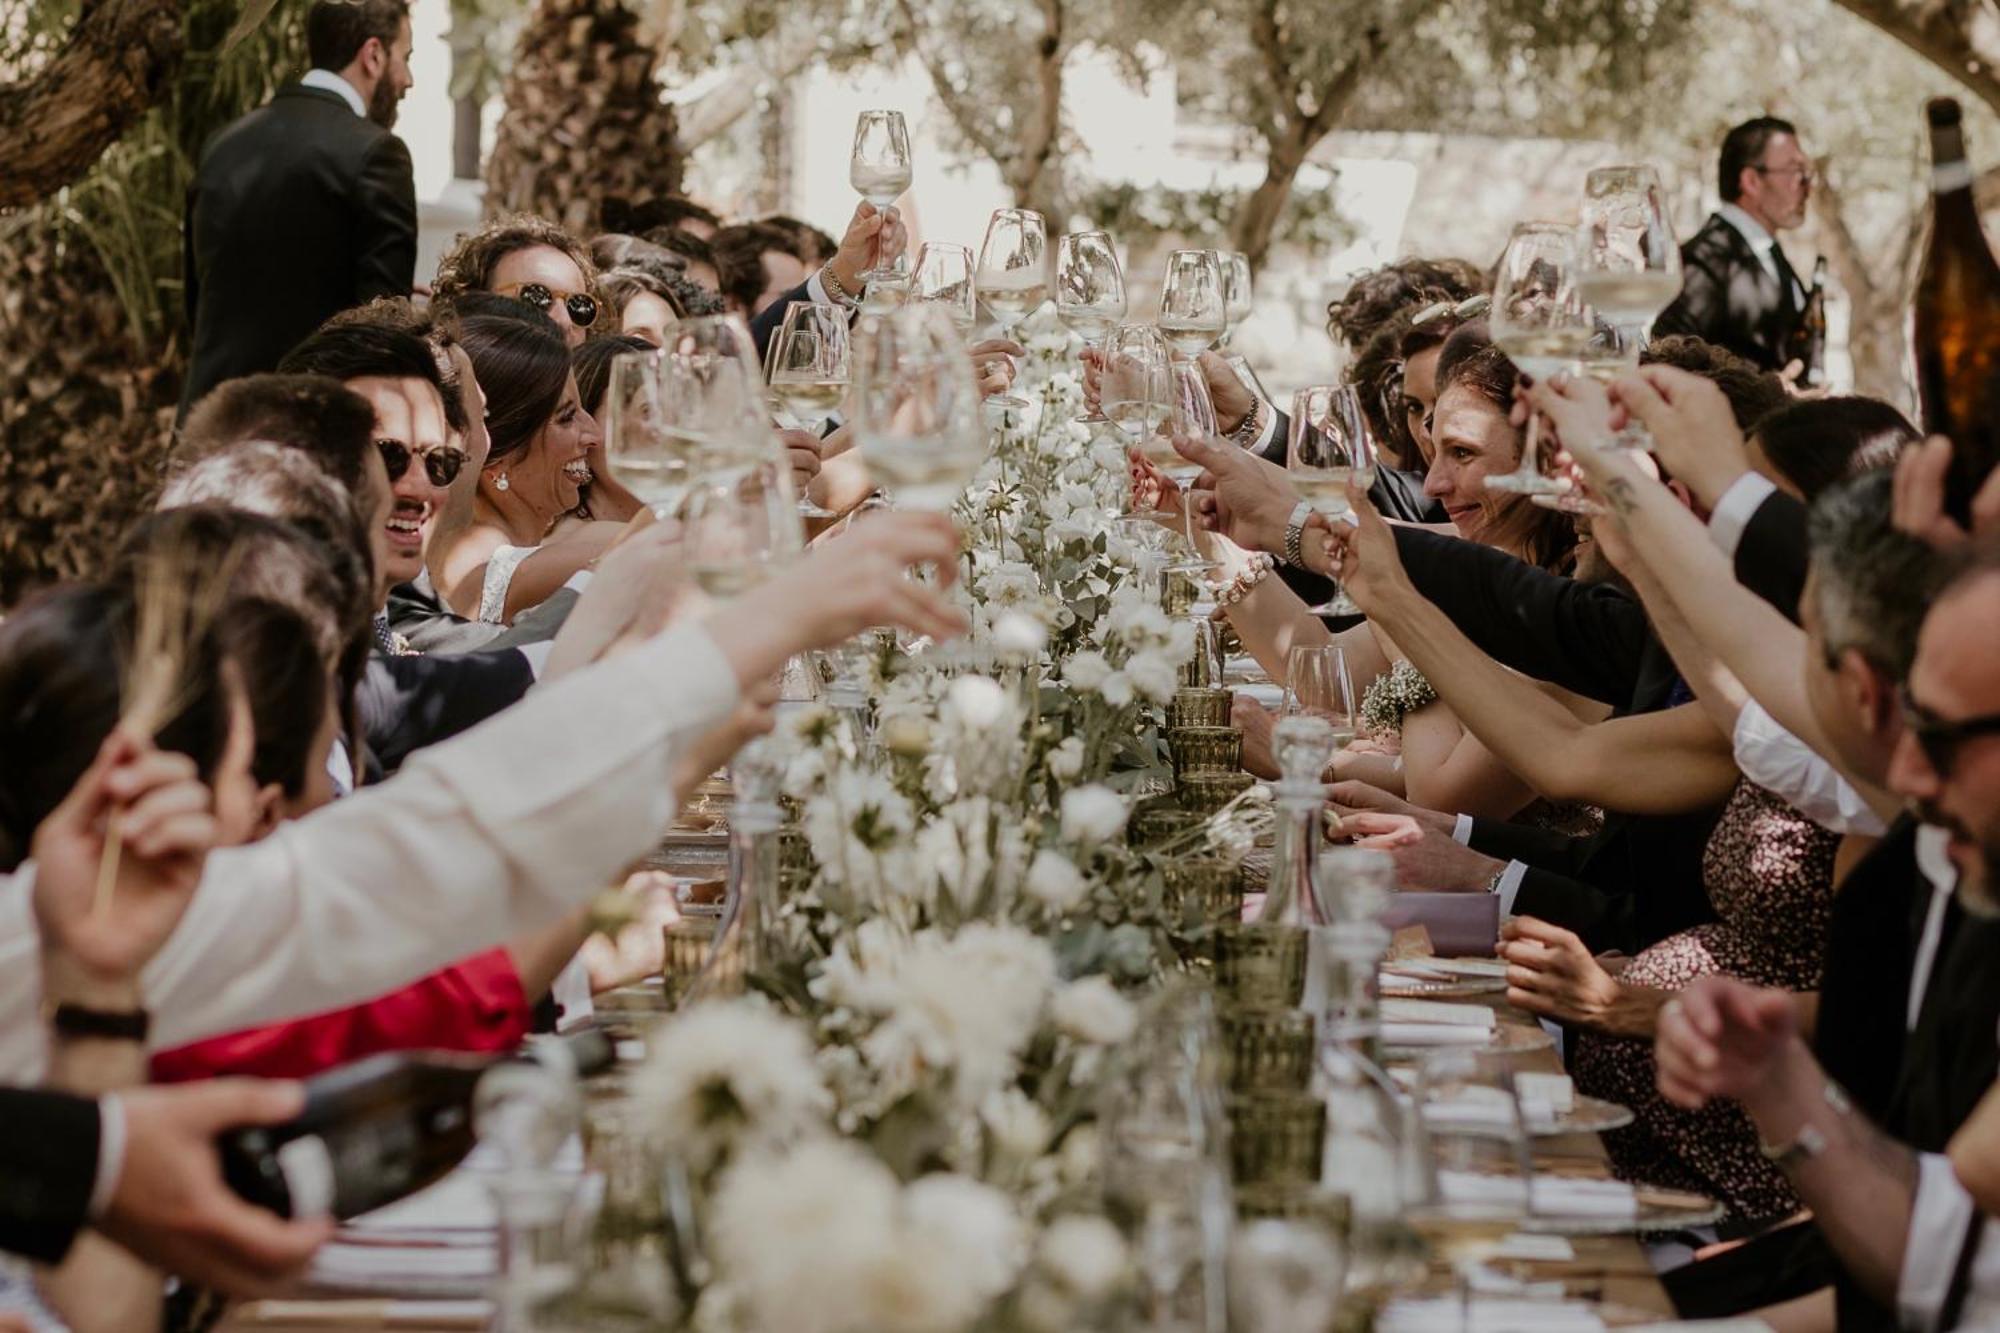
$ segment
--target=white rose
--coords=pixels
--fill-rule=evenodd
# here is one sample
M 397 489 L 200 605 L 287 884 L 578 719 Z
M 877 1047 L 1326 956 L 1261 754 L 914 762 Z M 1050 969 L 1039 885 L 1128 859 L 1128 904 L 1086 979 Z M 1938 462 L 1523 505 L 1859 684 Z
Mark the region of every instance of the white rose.
M 1069 984 L 1060 989 L 1051 1002 L 1050 1016 L 1058 1030 L 1080 1042 L 1103 1046 L 1117 1045 L 1129 1039 L 1137 1027 L 1137 1011 L 1104 976 L 1093 976 Z
M 1083 876 L 1071 860 L 1056 850 L 1046 848 L 1037 852 L 1028 870 L 1025 887 L 1029 896 L 1059 912 L 1068 911 L 1082 902 L 1088 889 Z
M 1127 1247 L 1117 1227 L 1101 1216 L 1071 1214 L 1056 1219 L 1043 1231 L 1037 1251 L 1038 1265 L 1071 1294 L 1088 1301 L 1104 1297 L 1124 1278 L 1128 1263 Z
M 1052 1131 L 1050 1119 L 1040 1106 L 1016 1088 L 1008 1088 L 989 1096 L 980 1108 L 980 1117 L 1000 1152 L 1018 1161 L 1025 1162 L 1038 1157 L 1047 1147 Z
M 1066 738 L 1048 752 L 1046 762 L 1051 775 L 1059 780 L 1066 781 L 1076 778 L 1082 771 L 1085 754 L 1083 743 L 1079 737 L 1071 736 Z
M 1035 618 L 1022 612 L 1010 610 L 997 618 L 993 630 L 993 642 L 996 649 L 1003 654 L 1022 657 L 1031 657 L 1041 652 L 1046 643 L 1047 635 L 1045 627 Z
M 965 675 L 953 680 L 947 695 L 947 704 L 969 729 L 982 730 L 992 727 L 1004 713 L 1008 702 L 1003 688 L 996 682 L 984 676 Z
M 1086 650 L 1073 655 L 1065 666 L 1063 672 L 1063 680 L 1078 690 L 1095 691 L 1113 673 L 1109 664 L 1102 654 L 1094 650 Z
M 1173 699 L 1179 684 L 1178 672 L 1174 664 L 1163 654 L 1156 652 L 1146 652 L 1134 656 L 1125 666 L 1125 674 L 1140 695 L 1155 703 L 1167 703 Z
M 1063 837 L 1085 846 L 1093 846 L 1117 835 L 1126 825 L 1127 811 L 1124 799 L 1109 788 L 1098 784 L 1086 784 L 1065 792 L 1061 802 L 1060 825 Z
M 1114 671 L 1099 684 L 1097 691 L 1107 704 L 1114 708 L 1121 708 L 1132 702 L 1134 695 L 1131 679 L 1122 671 Z

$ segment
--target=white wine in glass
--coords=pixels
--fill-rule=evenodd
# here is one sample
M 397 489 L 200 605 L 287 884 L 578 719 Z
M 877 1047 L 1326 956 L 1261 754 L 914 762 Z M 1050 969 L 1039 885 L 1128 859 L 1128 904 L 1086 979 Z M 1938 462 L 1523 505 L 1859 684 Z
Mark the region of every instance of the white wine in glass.
M 934 303 L 913 303 L 888 314 L 865 316 L 854 341 L 853 425 L 863 462 L 901 508 L 948 511 L 985 460 L 986 438 L 977 384 L 966 345 L 946 310 Z
M 623 353 L 611 363 L 603 409 L 605 459 L 613 477 L 659 516 L 671 516 L 685 497 L 689 481 L 691 442 L 670 428 L 669 415 L 664 405 L 663 354 L 656 351 Z
M 1560 223 L 1530 222 L 1516 225 L 1498 264 L 1489 321 L 1492 340 L 1523 371 L 1545 379 L 1582 361 L 1595 333 L 1595 320 L 1574 288 L 1574 228 Z M 1518 465 L 1513 472 L 1487 477 L 1487 489 L 1522 494 L 1559 494 L 1563 484 L 1542 472 L 1538 450 L 1540 414 L 1531 414 Z
M 919 249 L 910 289 L 911 301 L 936 303 L 948 311 L 955 326 L 962 335 L 969 336 L 976 323 L 976 292 L 972 254 L 968 247 L 952 243 L 926 242 Z
M 1356 388 L 1349 386 L 1310 386 L 1295 393 L 1288 440 L 1287 469 L 1302 497 L 1323 513 L 1339 521 L 1351 511 L 1348 486 L 1365 491 L 1376 481 L 1376 446 Z M 1361 610 L 1337 584 L 1332 595 L 1312 612 L 1322 615 L 1354 615 Z
M 1169 254 L 1156 324 L 1173 349 L 1192 358 L 1213 345 L 1226 328 L 1227 310 L 1221 267 L 1214 250 L 1178 250 Z
M 888 208 L 909 189 L 912 179 L 912 157 L 903 113 L 893 110 L 866 110 L 858 114 L 850 160 L 850 186 L 878 209 Z M 862 277 L 864 282 L 896 271 L 883 263 L 878 259 Z
M 1002 209 L 993 212 L 980 251 L 976 280 L 977 294 L 1008 336 L 1016 325 L 1046 302 L 1048 287 L 1045 223 L 1041 215 L 1030 210 Z M 1030 406 L 1026 399 L 1012 393 L 987 400 L 992 406 L 1007 411 L 1027 411 Z

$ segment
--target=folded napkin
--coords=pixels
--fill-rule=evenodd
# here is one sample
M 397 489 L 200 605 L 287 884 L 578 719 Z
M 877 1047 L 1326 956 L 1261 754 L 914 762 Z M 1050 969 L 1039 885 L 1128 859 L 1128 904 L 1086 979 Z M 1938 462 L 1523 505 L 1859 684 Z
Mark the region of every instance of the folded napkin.
M 1453 976 L 1469 978 L 1505 978 L 1508 964 L 1501 958 L 1441 958 L 1426 960 L 1428 965 Z
M 1554 1112 L 1566 1112 L 1574 1108 L 1575 1094 L 1573 1081 L 1568 1075 L 1530 1072 L 1522 1072 L 1515 1075 L 1516 1092 L 1523 1104 L 1542 1103 Z
M 1613 1180 L 1593 1180 L 1537 1175 L 1531 1183 L 1532 1212 L 1541 1217 L 1570 1218 L 1617 1218 L 1636 1217 L 1638 1209 L 1637 1197 L 1630 1183 Z
M 1454 980 L 1456 974 L 1450 970 L 1437 965 L 1435 960 L 1422 960 L 1408 959 L 1389 962 L 1382 964 L 1381 972 L 1384 977 L 1429 982 L 1442 982 Z
M 1465 1087 L 1452 1097 L 1431 1099 L 1424 1107 L 1424 1122 L 1431 1130 L 1506 1132 L 1514 1126 L 1517 1114 L 1515 1103 L 1500 1088 Z M 1525 1115 L 1525 1107 L 1519 1114 Z
M 1437 1024 L 1468 1027 L 1490 1032 L 1496 1025 L 1496 1011 L 1483 1005 L 1405 998 L 1387 998 L 1380 1001 L 1379 1012 L 1384 1023 Z
M 1380 1040 L 1384 1046 L 1394 1048 L 1402 1047 L 1485 1046 L 1492 1040 L 1492 1030 L 1463 1024 L 1385 1022 L 1381 1023 Z
M 1378 1314 L 1373 1326 L 1380 1333 L 1529 1333 L 1602 1333 L 1606 1325 L 1589 1305 L 1568 1301 L 1475 1295 L 1463 1306 L 1457 1297 L 1402 1299 L 1389 1302 Z

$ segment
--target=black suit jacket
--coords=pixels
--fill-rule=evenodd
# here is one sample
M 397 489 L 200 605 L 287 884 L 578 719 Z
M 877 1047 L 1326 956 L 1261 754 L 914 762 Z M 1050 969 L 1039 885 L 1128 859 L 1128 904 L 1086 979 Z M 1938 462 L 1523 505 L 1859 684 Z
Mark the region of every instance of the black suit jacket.
M 1653 335 L 1692 334 L 1740 355 L 1767 371 L 1781 370 L 1790 358 L 1789 345 L 1803 311 L 1795 293 L 1783 291 L 1777 278 L 1765 270 L 1749 241 L 1718 212 L 1682 247 L 1683 291 L 1653 325 Z
M 460 733 L 520 700 L 534 683 L 533 669 L 518 650 L 446 656 L 372 654 L 356 696 L 356 716 L 367 746 L 371 778 L 393 773 L 412 752 Z
M 0 1088 L 0 1205 L 0 1249 L 46 1263 L 60 1262 L 86 1220 L 96 1172 L 100 1137 L 100 1117 L 96 1101 L 59 1093 L 18 1088 Z
M 194 342 L 182 411 L 222 380 L 273 369 L 283 355 L 330 316 L 379 296 L 408 296 L 414 277 L 418 225 L 410 156 L 402 140 L 359 115 L 335 93 L 293 84 L 281 89 L 270 102 L 219 131 L 208 143 L 188 197 L 184 230 L 184 282 Z
M 807 283 L 803 283 L 779 297 L 748 322 L 759 361 L 763 362 L 769 341 L 781 324 L 792 301 L 810 301 L 812 297 Z
M 517 615 L 511 627 L 466 619 L 451 611 L 437 594 L 426 572 L 413 582 L 396 586 L 389 594 L 387 613 L 391 628 L 404 637 L 415 651 L 422 654 L 450 655 L 510 649 L 555 638 L 580 595 L 570 588 L 559 589 L 542 603 Z
M 1809 560 L 1807 541 L 1807 506 L 1781 491 L 1773 491 L 1758 507 L 1743 530 L 1734 557 L 1734 569 L 1738 582 L 1769 602 L 1795 624 L 1799 621 L 1798 604 L 1803 591 Z

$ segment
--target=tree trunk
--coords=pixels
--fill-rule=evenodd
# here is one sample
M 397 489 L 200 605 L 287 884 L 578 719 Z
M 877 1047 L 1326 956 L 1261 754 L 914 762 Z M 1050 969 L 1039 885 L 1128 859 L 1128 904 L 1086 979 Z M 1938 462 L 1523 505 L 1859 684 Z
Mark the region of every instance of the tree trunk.
M 655 49 L 641 38 L 638 16 L 620 0 L 539 0 L 523 30 L 513 66 L 503 86 L 504 111 L 487 168 L 487 213 L 530 212 L 558 222 L 584 239 L 598 229 L 604 199 L 638 200 L 679 191 L 684 163 L 674 107 L 665 100 L 654 74 L 660 63 Z
M 1994 110 L 2000 113 L 2000 19 L 1993 14 L 1989 0 L 1837 0 L 1840 5 L 1928 59 Z
M 1245 255 L 1254 271 L 1261 268 L 1270 248 L 1277 224 L 1287 204 L 1297 174 L 1311 146 L 1299 144 L 1300 134 L 1294 133 L 1267 144 L 1266 177 L 1241 203 L 1230 227 L 1231 247 Z
M 1067 211 L 1055 154 L 1061 132 L 1065 14 L 1062 0 L 1040 0 L 1044 28 L 1035 53 L 1035 95 L 1033 111 L 1022 127 L 1020 141 L 1013 145 L 1014 158 L 1005 171 L 1017 206 L 1041 213 L 1052 230 L 1066 229 Z
M 1819 222 L 1822 249 L 1834 277 L 1849 299 L 1849 353 L 1854 363 L 1854 392 L 1906 403 L 1909 389 L 1904 377 L 1903 280 L 1900 268 L 1870 267 L 1866 253 L 1856 241 L 1847 222 L 1842 193 L 1822 167 L 1811 203 Z
M 64 47 L 31 80 L 0 89 L 0 209 L 21 207 L 38 201 L 79 179 L 100 155 L 151 107 L 178 68 L 183 50 L 183 0 L 86 0 Z

